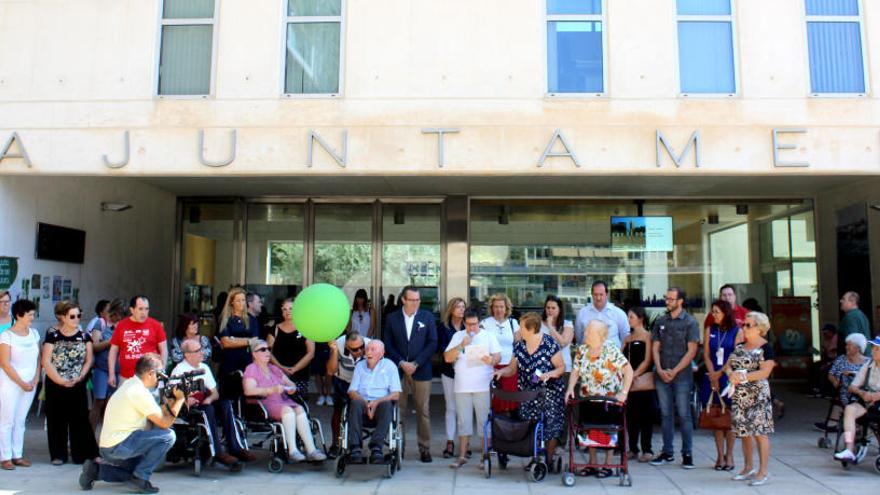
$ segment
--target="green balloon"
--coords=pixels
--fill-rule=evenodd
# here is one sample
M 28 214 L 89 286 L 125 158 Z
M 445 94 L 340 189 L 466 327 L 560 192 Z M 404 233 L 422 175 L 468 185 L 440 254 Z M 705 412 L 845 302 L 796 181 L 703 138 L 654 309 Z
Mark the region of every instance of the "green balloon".
M 335 339 L 342 334 L 349 320 L 350 311 L 348 298 L 342 290 L 330 284 L 318 283 L 305 289 L 295 298 L 292 309 L 292 320 L 299 332 L 307 338 L 315 342 L 324 343 Z

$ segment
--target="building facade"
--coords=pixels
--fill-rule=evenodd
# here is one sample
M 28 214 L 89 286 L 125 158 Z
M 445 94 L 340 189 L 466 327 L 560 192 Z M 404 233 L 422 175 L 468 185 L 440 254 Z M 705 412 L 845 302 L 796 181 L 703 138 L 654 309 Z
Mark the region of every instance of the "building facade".
M 424 288 L 422 302 L 439 314 L 450 296 L 484 302 L 489 293 L 506 292 L 520 311 L 539 308 L 546 294 L 559 294 L 574 311 L 588 302 L 591 281 L 607 280 L 618 304 L 642 304 L 659 311 L 666 286 L 684 287 L 693 312 L 705 314 L 721 283 L 735 283 L 741 301 L 750 297 L 773 315 L 781 346 L 795 356 L 815 345 L 819 325 L 838 321 L 837 299 L 844 288 L 861 292 L 863 309 L 876 324 L 880 295 L 880 215 L 880 5 L 866 0 L 482 0 L 283 0 L 252 2 L 232 0 L 37 0 L 0 2 L 0 255 L 18 258 L 19 281 L 32 275 L 70 279 L 86 306 L 103 297 L 144 292 L 154 295 L 154 310 L 169 323 L 175 311 L 209 311 L 220 292 L 240 283 L 266 295 L 269 305 L 313 282 L 332 282 L 350 293 L 365 287 L 376 307 L 410 283 Z M 37 221 L 86 231 L 84 264 L 35 259 L 33 240 Z M 41 320 L 50 316 L 50 303 L 41 292 Z

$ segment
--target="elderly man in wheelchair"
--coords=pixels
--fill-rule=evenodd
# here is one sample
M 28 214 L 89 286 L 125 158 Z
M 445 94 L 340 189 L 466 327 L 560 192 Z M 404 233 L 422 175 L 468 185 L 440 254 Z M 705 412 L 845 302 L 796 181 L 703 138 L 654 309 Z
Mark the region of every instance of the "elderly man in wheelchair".
M 226 452 L 219 433 L 214 404 L 228 407 L 228 403 L 218 402 L 219 394 L 216 381 L 210 369 L 203 361 L 203 351 L 199 342 L 187 340 L 180 346 L 185 358 L 173 369 L 168 381 L 168 386 L 184 387 L 187 398 L 185 403 L 188 414 L 180 416 L 174 424 L 177 434 L 177 443 L 167 455 L 171 458 L 193 458 L 196 462 L 196 472 L 200 468 L 202 460 L 209 460 L 212 453 L 214 460 L 227 467 L 234 472 L 241 471 L 242 465 L 238 459 Z
M 844 464 L 844 468 L 849 463 L 855 464 L 862 460 L 867 452 L 869 430 L 873 431 L 880 441 L 880 335 L 867 343 L 871 346 L 871 360 L 861 367 L 849 387 L 849 391 L 856 397 L 857 401 L 849 404 L 845 407 L 843 421 L 844 427 L 843 438 L 846 447 L 833 456 Z M 880 473 L 880 456 L 875 461 L 875 467 Z
M 369 445 L 371 451 L 370 462 L 376 464 L 384 462 L 383 446 L 395 415 L 396 402 L 402 389 L 398 370 L 391 360 L 384 358 L 384 344 L 378 340 L 372 340 L 366 347 L 366 359 L 359 361 L 355 368 L 348 393 L 350 400 L 347 413 L 347 441 L 350 451 L 349 460 L 353 463 L 363 462 L 362 451 L 363 430 L 365 425 L 374 426 Z

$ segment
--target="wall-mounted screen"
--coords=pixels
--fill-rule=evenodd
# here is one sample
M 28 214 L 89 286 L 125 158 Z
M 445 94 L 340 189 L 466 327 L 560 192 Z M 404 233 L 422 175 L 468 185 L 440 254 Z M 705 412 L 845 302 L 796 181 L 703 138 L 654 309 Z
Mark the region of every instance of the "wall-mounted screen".
M 611 251 L 636 252 L 668 252 L 673 250 L 673 226 L 672 217 L 667 216 L 637 217 L 611 216 Z
M 82 264 L 84 260 L 85 240 L 86 231 L 42 223 L 38 223 L 36 243 L 36 259 L 50 260 Z

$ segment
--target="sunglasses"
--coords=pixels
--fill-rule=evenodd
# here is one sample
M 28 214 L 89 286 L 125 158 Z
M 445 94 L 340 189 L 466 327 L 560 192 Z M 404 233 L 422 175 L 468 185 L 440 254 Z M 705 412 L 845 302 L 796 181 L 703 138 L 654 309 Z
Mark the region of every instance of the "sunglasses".
M 267 347 L 262 347 L 254 350 L 254 352 L 262 353 L 263 352 L 268 352 L 270 349 Z
M 360 352 L 364 351 L 365 347 L 366 346 L 362 345 L 361 346 L 354 348 L 349 347 L 345 348 L 350 352 L 352 353 L 356 352 Z
M 68 318 L 71 319 L 81 319 L 81 314 L 77 314 L 73 315 L 68 315 Z

